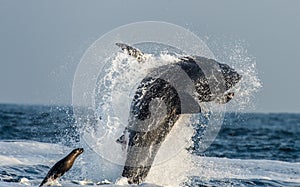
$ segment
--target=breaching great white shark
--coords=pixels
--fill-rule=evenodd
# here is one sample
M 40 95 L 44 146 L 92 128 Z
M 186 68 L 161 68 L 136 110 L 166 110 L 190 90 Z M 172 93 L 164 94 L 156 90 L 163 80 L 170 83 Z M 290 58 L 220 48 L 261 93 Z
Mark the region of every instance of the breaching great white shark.
M 130 115 L 127 126 L 122 136 L 116 141 L 127 147 L 126 161 L 123 169 L 122 176 L 127 178 L 129 184 L 138 184 L 143 182 L 147 176 L 162 142 L 163 142 L 182 113 L 183 114 L 201 113 L 201 109 L 199 103 L 213 101 L 222 104 L 229 102 L 234 97 L 234 92 L 227 92 L 241 80 L 241 76 L 232 68 L 226 64 L 220 63 L 215 60 L 199 56 L 184 56 L 178 58 L 176 62 L 158 67 L 151 70 L 149 74 L 141 81 L 136 91 L 131 104 Z M 123 43 L 116 43 L 124 52 L 133 57 L 141 63 L 147 61 L 147 55 L 138 49 Z

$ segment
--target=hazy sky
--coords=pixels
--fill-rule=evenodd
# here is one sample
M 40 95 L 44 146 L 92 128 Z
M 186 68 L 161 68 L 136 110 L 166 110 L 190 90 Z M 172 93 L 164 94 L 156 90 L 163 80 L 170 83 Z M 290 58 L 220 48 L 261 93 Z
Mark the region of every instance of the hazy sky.
M 193 1 L 153 0 L 144 1 L 140 0 L 128 1 L 123 0 L 89 1 L 66 0 L 62 1 L 54 0 L 43 1 L 37 0 L 0 0 L 0 55 L 1 59 L 0 72 L 0 103 L 29 103 L 38 104 L 71 103 L 72 83 L 75 70 L 85 50 L 99 37 L 112 29 L 125 24 L 140 21 L 165 21 L 185 27 L 195 33 L 201 38 L 213 38 L 206 41 L 217 57 L 218 55 L 213 46 L 218 45 L 222 46 L 239 41 L 245 41 L 247 52 L 256 58 L 258 72 L 264 86 L 256 96 L 257 104 L 255 112 L 300 112 L 300 77 L 299 73 L 300 67 L 300 1 L 294 0 L 260 0 L 242 1 L 238 0 L 232 1 L 203 1 L 197 0 Z

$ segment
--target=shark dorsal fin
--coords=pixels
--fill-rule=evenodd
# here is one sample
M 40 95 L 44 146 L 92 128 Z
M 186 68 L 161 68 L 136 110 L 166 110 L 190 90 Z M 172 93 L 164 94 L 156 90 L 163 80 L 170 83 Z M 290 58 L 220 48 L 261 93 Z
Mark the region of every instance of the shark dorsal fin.
M 136 58 L 137 61 L 140 62 L 144 61 L 146 59 L 144 53 L 140 51 L 140 50 L 126 44 L 122 43 L 116 43 L 116 45 L 122 49 L 122 51 L 126 52 L 129 55 L 135 58 Z

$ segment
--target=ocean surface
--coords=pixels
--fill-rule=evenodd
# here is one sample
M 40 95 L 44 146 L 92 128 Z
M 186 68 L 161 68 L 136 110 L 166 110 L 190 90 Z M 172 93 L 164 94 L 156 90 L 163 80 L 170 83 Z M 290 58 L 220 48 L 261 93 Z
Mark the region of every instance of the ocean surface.
M 198 152 L 199 144 L 197 140 L 197 132 L 193 138 L 194 144 L 189 152 L 197 159 L 197 172 L 189 174 L 187 181 L 180 185 L 185 186 L 300 186 L 300 114 L 286 114 L 282 113 L 276 114 L 252 113 L 226 113 L 221 130 L 212 144 L 205 152 Z M 53 106 L 16 105 L 0 104 L 0 186 L 37 186 L 53 164 L 76 147 L 80 146 L 80 133 L 76 125 L 71 107 Z M 92 157 L 89 161 L 84 157 L 80 157 L 75 163 L 73 168 L 63 176 L 60 182 L 63 186 L 95 185 L 102 180 L 99 176 L 99 181 L 89 178 L 82 168 L 85 163 L 93 162 Z

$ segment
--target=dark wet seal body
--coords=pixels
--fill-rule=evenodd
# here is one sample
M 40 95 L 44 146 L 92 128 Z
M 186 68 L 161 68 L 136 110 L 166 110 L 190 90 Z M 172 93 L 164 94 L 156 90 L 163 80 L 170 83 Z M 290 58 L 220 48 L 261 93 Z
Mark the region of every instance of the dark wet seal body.
M 122 175 L 128 179 L 128 183 L 133 184 L 138 184 L 143 182 L 149 173 L 152 164 L 160 146 L 182 113 L 183 114 L 201 113 L 201 109 L 198 103 L 205 102 L 209 102 L 213 101 L 222 104 L 229 102 L 233 97 L 235 93 L 225 93 L 240 81 L 241 77 L 236 71 L 225 64 L 220 63 L 212 59 L 196 56 L 191 57 L 183 57 L 173 64 L 161 66 L 153 70 L 141 81 L 131 104 L 130 116 L 129 123 L 126 129 L 129 134 L 129 139 L 127 143 L 127 155 L 125 164 Z M 193 89 L 196 94 L 192 93 L 186 85 L 184 75 L 191 81 Z M 122 44 L 122 50 L 127 49 L 140 52 L 140 51 L 124 44 Z M 131 55 L 134 57 L 137 55 Z M 184 76 L 180 76 L 182 73 Z M 162 112 L 166 112 L 161 115 Z
M 40 187 L 42 186 L 48 182 L 53 181 L 64 175 L 65 172 L 69 171 L 73 164 L 76 158 L 84 151 L 83 148 L 79 148 L 75 149 L 65 157 L 59 161 L 51 168 L 46 176 L 40 185 Z

